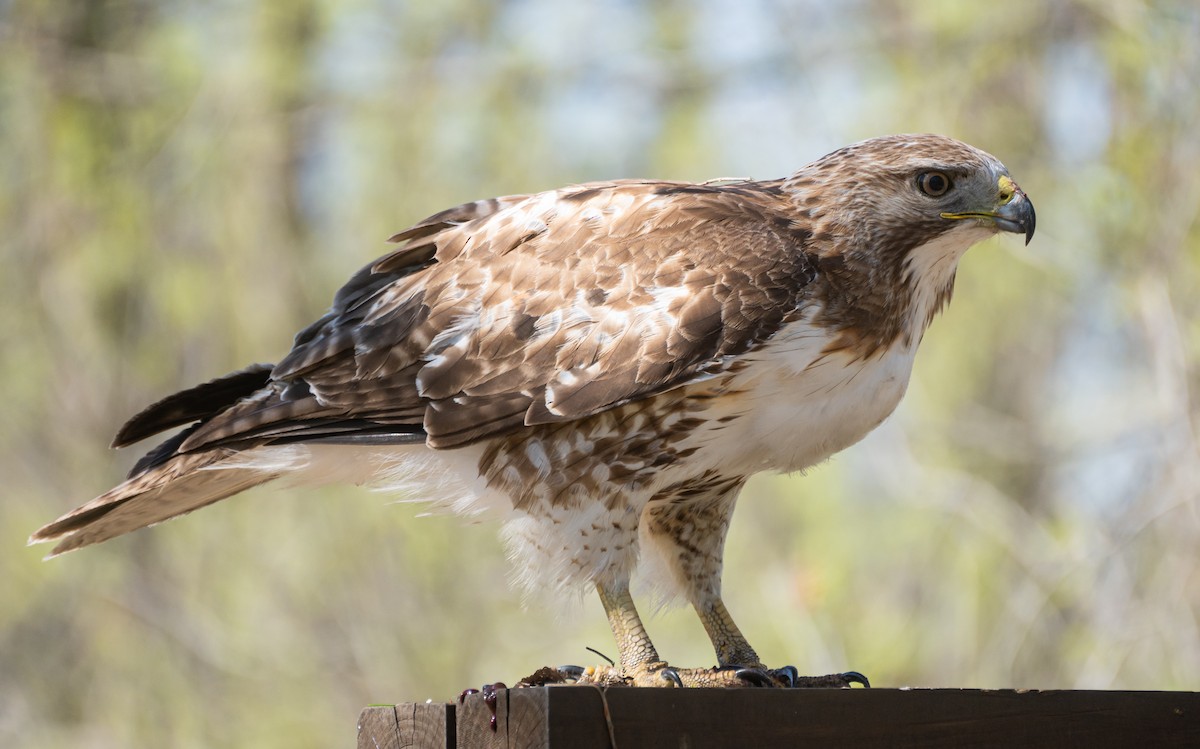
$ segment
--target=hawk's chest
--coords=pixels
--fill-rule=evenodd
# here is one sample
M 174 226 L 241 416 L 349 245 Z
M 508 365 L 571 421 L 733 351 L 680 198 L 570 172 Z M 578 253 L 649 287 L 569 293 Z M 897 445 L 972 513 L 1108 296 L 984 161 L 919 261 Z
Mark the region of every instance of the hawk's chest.
M 741 463 L 750 472 L 765 470 L 792 471 L 812 466 L 860 440 L 895 410 L 908 385 L 917 343 L 906 345 L 901 340 L 862 359 L 851 351 L 826 351 L 831 341 L 826 331 L 799 320 L 749 357 L 747 366 L 730 382 L 730 395 L 720 399 L 713 407 L 724 412 L 718 419 L 728 415 L 728 429 L 711 444 L 724 454 L 722 459 Z

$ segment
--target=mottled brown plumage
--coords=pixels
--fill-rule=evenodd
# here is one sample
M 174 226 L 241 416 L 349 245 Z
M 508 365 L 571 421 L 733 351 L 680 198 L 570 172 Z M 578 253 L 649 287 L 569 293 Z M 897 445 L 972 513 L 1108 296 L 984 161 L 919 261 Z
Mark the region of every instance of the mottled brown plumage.
M 957 261 L 971 244 L 1001 229 L 1033 235 L 1033 207 L 994 157 L 947 138 L 923 135 L 876 139 L 840 149 L 783 180 L 699 184 L 633 180 L 581 185 L 544 193 L 479 201 L 439 213 L 392 237 L 399 248 L 361 270 L 338 292 L 329 313 L 297 335 L 292 351 L 276 366 L 259 365 L 166 398 L 133 418 L 116 436 L 119 447 L 174 427 L 186 427 L 138 461 L 128 481 L 33 534 L 32 542 L 56 540 L 61 553 L 181 514 L 284 474 L 313 482 L 350 481 L 426 490 L 430 500 L 464 513 L 496 512 L 516 553 L 530 565 L 529 579 L 556 585 L 595 583 L 608 610 L 623 657 L 615 678 L 658 684 L 665 673 L 686 683 L 712 683 L 711 673 L 665 671 L 627 595 L 629 578 L 642 556 L 656 558 L 660 584 L 692 601 L 714 642 L 721 665 L 762 667 L 720 601 L 721 550 L 737 493 L 753 472 L 802 469 L 857 441 L 891 412 L 904 392 L 915 350 L 929 322 L 950 298 Z

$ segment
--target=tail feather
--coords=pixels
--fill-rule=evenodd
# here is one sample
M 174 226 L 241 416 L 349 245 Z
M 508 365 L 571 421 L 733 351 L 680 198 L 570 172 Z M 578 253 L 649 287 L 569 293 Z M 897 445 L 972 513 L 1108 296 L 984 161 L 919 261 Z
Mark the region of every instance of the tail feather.
M 247 467 L 221 467 L 223 450 L 178 455 L 130 479 L 35 532 L 29 539 L 30 544 L 59 541 L 49 556 L 55 556 L 182 515 L 276 478 L 278 474 Z

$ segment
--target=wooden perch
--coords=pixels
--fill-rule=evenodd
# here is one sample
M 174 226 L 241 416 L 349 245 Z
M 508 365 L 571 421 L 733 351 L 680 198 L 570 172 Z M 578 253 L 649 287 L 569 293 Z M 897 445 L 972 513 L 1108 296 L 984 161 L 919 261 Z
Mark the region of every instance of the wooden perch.
M 359 718 L 358 749 L 594 749 L 651 747 L 862 746 L 915 747 L 1101 747 L 1200 746 L 1200 692 L 958 690 L 954 689 L 814 689 L 810 690 L 597 688 L 582 686 L 554 686 L 498 691 L 495 715 L 479 694 L 469 696 L 462 705 L 433 703 L 367 707 Z

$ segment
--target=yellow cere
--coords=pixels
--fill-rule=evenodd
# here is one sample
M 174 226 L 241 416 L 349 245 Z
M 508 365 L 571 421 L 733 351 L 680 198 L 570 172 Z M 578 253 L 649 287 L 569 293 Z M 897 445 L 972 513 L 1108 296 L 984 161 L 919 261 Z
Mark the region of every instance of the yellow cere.
M 1013 180 L 1006 175 L 1001 175 L 998 181 L 1000 193 L 1000 205 L 1005 205 L 1012 200 L 1016 191 L 1016 186 Z

